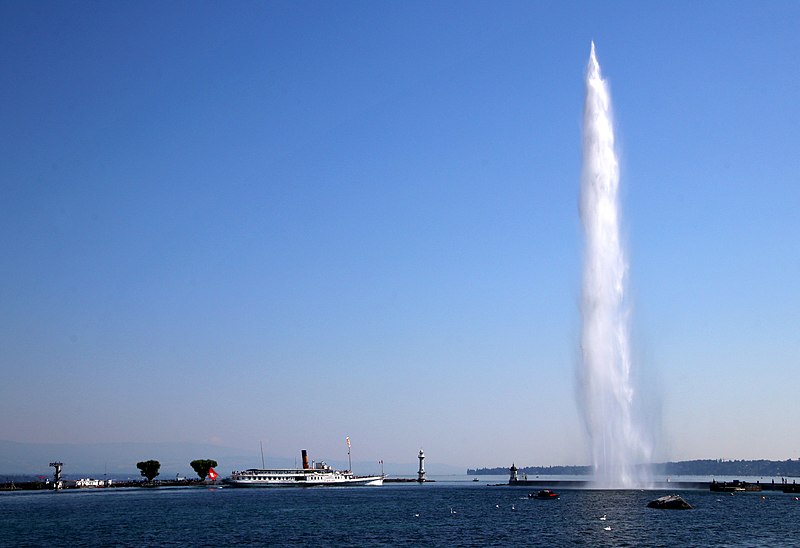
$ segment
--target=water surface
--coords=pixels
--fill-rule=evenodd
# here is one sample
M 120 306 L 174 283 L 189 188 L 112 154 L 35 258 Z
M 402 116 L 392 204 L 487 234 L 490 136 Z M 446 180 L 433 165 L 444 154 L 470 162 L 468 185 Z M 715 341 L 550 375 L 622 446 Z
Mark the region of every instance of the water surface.
M 522 546 L 545 545 L 619 546 L 685 546 L 708 545 L 747 546 L 784 546 L 800 544 L 800 503 L 794 495 L 772 492 L 729 495 L 696 490 L 681 493 L 696 509 L 687 511 L 648 510 L 646 502 L 667 493 L 660 491 L 632 491 L 566 490 L 558 500 L 528 499 L 528 489 L 466 483 L 465 484 L 390 485 L 374 488 L 256 489 L 213 488 L 76 490 L 59 492 L 0 493 L 0 546 L 292 546 Z

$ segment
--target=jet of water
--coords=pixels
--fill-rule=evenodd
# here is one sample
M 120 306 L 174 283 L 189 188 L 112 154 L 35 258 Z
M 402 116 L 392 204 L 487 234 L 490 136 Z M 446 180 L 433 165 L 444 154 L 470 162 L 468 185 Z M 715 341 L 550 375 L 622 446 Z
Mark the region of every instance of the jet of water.
M 625 300 L 627 267 L 620 237 L 619 167 L 614 145 L 614 137 L 609 90 L 601 75 L 593 41 L 586 76 L 586 92 L 583 123 L 583 165 L 581 179 L 580 214 L 584 230 L 585 243 L 581 309 L 582 319 L 581 348 L 582 360 L 579 375 L 584 417 L 590 440 L 596 482 L 603 487 L 640 487 L 645 480 L 640 474 L 641 464 L 649 462 L 650 453 L 635 414 L 635 392 L 632 380 L 629 344 L 628 311 Z

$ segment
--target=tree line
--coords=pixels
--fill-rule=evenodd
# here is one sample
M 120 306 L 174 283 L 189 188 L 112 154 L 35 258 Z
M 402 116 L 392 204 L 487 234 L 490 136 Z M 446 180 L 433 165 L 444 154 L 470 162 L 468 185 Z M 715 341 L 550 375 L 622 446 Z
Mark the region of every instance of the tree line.
M 145 477 L 148 482 L 152 482 L 159 474 L 161 463 L 156 460 L 139 461 L 136 465 L 140 472 L 141 476 Z M 197 474 L 202 482 L 204 481 L 212 468 L 218 466 L 217 460 L 209 459 L 197 459 L 190 462 L 190 465 Z
M 653 474 L 669 476 L 675 475 L 722 476 L 762 476 L 785 477 L 800 477 L 800 459 L 790 459 L 783 461 L 761 460 L 742 460 L 705 459 L 697 460 L 638 465 Z M 592 466 L 528 466 L 518 468 L 518 473 L 530 475 L 592 475 Z M 501 467 L 479 468 L 466 470 L 468 475 L 500 475 L 509 473 L 509 468 Z

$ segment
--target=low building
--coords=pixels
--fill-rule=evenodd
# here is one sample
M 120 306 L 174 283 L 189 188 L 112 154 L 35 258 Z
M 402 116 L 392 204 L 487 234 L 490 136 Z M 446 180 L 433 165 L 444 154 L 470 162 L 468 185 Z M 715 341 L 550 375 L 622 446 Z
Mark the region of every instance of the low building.
M 89 478 L 80 479 L 75 482 L 75 486 L 78 488 L 91 488 L 110 487 L 112 483 L 111 479 L 106 480 L 102 480 Z

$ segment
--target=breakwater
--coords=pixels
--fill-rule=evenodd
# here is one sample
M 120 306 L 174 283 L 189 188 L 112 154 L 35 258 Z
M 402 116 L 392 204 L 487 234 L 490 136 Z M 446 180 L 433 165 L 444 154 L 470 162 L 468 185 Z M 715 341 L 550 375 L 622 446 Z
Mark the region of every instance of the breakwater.
M 712 480 L 711 482 L 705 481 L 658 481 L 650 482 L 646 487 L 638 490 L 707 490 L 723 492 L 754 491 L 777 491 L 787 493 L 800 493 L 800 485 L 795 483 L 769 482 L 762 483 L 758 481 L 749 483 L 736 480 L 729 482 L 719 482 Z M 540 489 L 606 489 L 602 486 L 590 480 L 544 480 L 538 479 L 530 480 L 522 479 L 503 483 L 489 485 L 497 487 L 528 487 Z
M 531 487 L 541 489 L 547 488 L 568 489 L 605 489 L 607 488 L 590 480 L 536 480 L 518 480 L 506 483 L 491 485 L 496 486 L 523 487 Z M 701 481 L 679 481 L 673 482 L 669 481 L 657 482 L 648 483 L 647 490 L 708 490 L 710 485 L 709 482 Z
M 425 478 L 421 481 L 416 478 L 384 478 L 384 483 L 431 483 L 437 481 L 431 479 Z
M 136 488 L 179 487 L 188 487 L 213 485 L 215 483 L 198 479 L 184 479 L 182 480 L 157 480 L 153 482 L 148 482 L 140 480 L 116 480 L 103 485 L 91 486 L 79 486 L 77 480 L 63 480 L 60 489 L 103 489 Z M 21 491 L 44 490 L 54 490 L 54 483 L 51 481 L 6 481 L 0 483 L 0 491 Z

